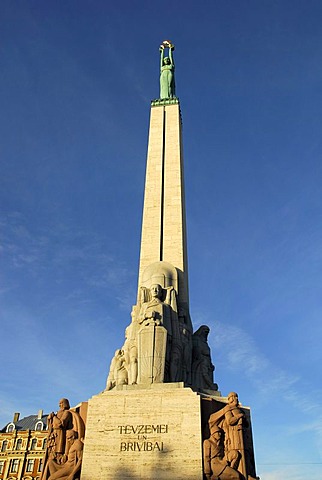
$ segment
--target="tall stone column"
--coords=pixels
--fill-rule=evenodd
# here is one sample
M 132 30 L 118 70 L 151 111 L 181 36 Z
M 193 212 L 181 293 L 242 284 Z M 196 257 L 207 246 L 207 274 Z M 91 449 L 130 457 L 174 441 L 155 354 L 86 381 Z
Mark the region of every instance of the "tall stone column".
M 178 300 L 180 305 L 188 311 L 189 310 L 186 230 L 184 183 L 182 141 L 182 128 L 179 99 L 174 99 L 152 101 L 151 109 L 144 200 L 138 284 L 139 288 L 143 283 L 143 271 L 154 262 L 165 261 L 173 265 L 178 271 Z

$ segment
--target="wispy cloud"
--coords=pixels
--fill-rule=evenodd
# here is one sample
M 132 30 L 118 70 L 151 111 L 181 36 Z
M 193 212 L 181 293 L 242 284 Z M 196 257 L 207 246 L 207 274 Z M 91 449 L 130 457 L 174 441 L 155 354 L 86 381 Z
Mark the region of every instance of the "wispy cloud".
M 253 338 L 252 338 L 239 328 L 233 326 L 229 326 L 216 322 L 214 340 L 216 350 L 221 349 L 224 345 L 229 368 L 234 370 L 243 368 L 248 376 L 255 376 L 258 372 L 268 368 L 269 361 L 259 352 L 257 347 Z
M 262 467 L 260 476 L 261 480 L 280 480 L 284 479 L 301 480 L 305 478 L 310 478 L 310 480 L 321 480 L 321 470 L 320 466 L 308 465 L 284 465 L 286 466 L 281 466 L 272 470 L 271 468 L 267 469 L 263 468 Z
M 77 230 L 63 224 L 57 224 L 32 230 L 31 227 L 27 227 L 25 219 L 17 211 L 1 219 L 1 231 L 0 238 L 3 262 L 10 273 L 11 285 L 14 289 L 14 273 L 18 279 L 24 271 L 26 275 L 39 279 L 51 279 L 58 285 L 68 281 L 69 286 L 68 295 L 78 295 L 88 288 L 103 289 L 117 292 L 121 288 L 134 283 L 135 272 L 130 270 L 123 261 L 114 254 L 106 254 L 106 239 L 100 238 L 92 232 Z M 10 281 L 5 276 L 6 269 L 3 269 L 3 293 L 10 288 Z M 121 307 L 124 302 L 123 296 L 120 300 Z M 74 284 L 76 291 L 72 291 Z
M 263 404 L 269 403 L 270 399 L 277 396 L 284 405 L 290 405 L 298 411 L 298 416 L 296 420 L 296 426 L 287 429 L 286 435 L 298 435 L 301 431 L 310 433 L 314 436 L 318 449 L 322 451 L 322 422 L 321 403 L 322 391 L 317 389 L 314 393 L 303 391 L 301 384 L 302 378 L 276 365 L 260 351 L 253 337 L 240 328 L 234 325 L 229 325 L 216 321 L 213 325 L 213 334 L 210 339 L 212 349 L 220 359 L 224 358 L 225 368 L 248 379 L 253 385 Z M 292 476 L 288 467 L 286 475 L 283 469 L 266 474 L 262 479 L 267 480 L 286 478 L 295 478 L 299 480 L 304 478 L 298 475 Z M 207 323 L 205 316 L 202 323 Z M 315 417 L 311 422 L 306 420 Z M 309 478 L 321 478 L 317 476 Z
M 251 380 L 264 395 L 276 393 L 282 393 L 290 399 L 292 397 L 291 392 L 293 392 L 291 388 L 299 382 L 300 378 L 274 365 L 265 355 L 261 353 L 253 337 L 248 334 L 239 327 L 215 322 L 215 332 L 213 342 L 215 351 L 220 352 L 220 355 L 225 356 L 226 367 L 231 370 L 236 372 L 240 372 Z

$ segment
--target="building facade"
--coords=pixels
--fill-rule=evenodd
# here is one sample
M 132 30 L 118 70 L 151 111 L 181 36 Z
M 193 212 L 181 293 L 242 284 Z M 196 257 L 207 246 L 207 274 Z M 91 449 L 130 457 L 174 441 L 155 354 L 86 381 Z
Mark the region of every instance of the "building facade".
M 39 480 L 41 475 L 43 459 L 46 450 L 47 432 L 47 416 L 40 409 L 37 415 L 31 415 L 20 419 L 20 414 L 15 412 L 12 422 L 8 423 L 0 432 L 0 480 Z

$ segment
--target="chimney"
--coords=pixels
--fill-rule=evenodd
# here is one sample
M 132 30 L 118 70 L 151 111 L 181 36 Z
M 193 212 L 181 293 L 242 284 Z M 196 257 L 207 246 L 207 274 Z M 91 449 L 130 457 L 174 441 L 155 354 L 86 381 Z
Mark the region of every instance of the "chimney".
M 13 418 L 13 423 L 18 422 L 20 415 L 20 413 L 19 412 L 15 412 Z
M 38 412 L 37 420 L 38 419 L 42 419 L 43 414 L 43 410 L 41 408 Z

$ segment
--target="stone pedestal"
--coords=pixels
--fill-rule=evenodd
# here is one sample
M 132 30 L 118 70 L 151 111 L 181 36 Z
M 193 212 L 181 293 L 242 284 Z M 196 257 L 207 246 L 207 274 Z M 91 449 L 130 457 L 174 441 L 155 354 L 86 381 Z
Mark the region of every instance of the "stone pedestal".
M 200 396 L 189 388 L 185 388 L 182 383 L 161 384 L 141 387 L 137 386 L 126 386 L 94 396 L 89 402 L 81 480 L 153 479 L 164 480 L 174 479 L 178 480 L 185 479 L 202 480 L 202 456 L 201 403 Z

